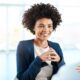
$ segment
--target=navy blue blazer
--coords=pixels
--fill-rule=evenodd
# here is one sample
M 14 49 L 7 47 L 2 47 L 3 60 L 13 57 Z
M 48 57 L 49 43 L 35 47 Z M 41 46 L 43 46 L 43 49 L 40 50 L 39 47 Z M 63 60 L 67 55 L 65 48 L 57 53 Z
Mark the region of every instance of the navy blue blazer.
M 33 39 L 31 40 L 20 41 L 17 48 L 17 78 L 20 80 L 35 80 L 36 75 L 38 74 L 42 66 L 49 65 L 45 62 L 41 62 L 43 61 L 37 56 L 35 59 L 34 50 L 34 46 Z M 62 51 L 58 43 L 53 43 L 55 42 L 48 41 L 48 45 L 54 49 L 55 49 L 55 50 L 59 55 L 61 59 L 60 58 L 60 62 L 56 63 L 58 62 L 51 62 L 51 63 L 53 66 L 53 74 L 52 75 L 56 73 L 57 73 L 58 69 L 63 65 L 65 64 Z

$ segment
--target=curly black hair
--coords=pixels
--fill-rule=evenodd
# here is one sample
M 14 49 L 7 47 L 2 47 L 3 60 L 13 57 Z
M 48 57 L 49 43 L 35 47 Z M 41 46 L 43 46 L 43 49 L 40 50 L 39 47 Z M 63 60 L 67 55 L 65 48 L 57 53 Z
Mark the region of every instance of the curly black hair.
M 22 23 L 24 26 L 24 27 L 28 29 L 34 34 L 34 29 L 33 31 L 36 21 L 42 18 L 48 18 L 52 20 L 53 24 L 53 30 L 55 30 L 58 24 L 59 26 L 60 22 L 62 22 L 61 18 L 61 14 L 58 12 L 57 8 L 52 5 L 48 3 L 48 4 L 41 3 L 39 4 L 35 4 L 29 9 L 24 12 L 23 16 Z

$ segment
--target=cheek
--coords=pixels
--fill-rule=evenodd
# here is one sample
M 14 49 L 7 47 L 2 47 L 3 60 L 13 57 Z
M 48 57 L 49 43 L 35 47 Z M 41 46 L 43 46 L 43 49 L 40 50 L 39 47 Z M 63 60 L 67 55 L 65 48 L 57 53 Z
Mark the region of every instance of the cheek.
M 54 30 L 49 30 L 50 33 L 54 32 L 52 31 Z
M 37 32 L 35 33 L 39 33 L 42 32 L 42 29 L 38 28 L 34 30 Z
M 40 30 L 36 30 L 35 33 L 35 35 L 38 35 L 42 32 Z

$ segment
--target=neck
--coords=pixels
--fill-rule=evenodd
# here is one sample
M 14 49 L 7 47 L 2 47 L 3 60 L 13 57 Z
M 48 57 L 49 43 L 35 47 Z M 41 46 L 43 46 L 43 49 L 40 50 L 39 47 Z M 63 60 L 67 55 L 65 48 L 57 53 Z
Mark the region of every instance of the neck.
M 35 39 L 34 42 L 37 46 L 44 48 L 48 47 L 48 44 L 47 40 L 45 40 Z

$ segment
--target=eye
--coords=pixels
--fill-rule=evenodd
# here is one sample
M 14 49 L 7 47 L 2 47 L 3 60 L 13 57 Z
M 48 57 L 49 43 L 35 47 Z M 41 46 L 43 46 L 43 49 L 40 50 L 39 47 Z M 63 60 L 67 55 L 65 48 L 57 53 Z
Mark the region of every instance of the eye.
M 44 28 L 44 25 L 40 25 L 37 27 L 41 28 Z
M 48 28 L 53 28 L 53 26 L 51 25 L 49 25 Z

